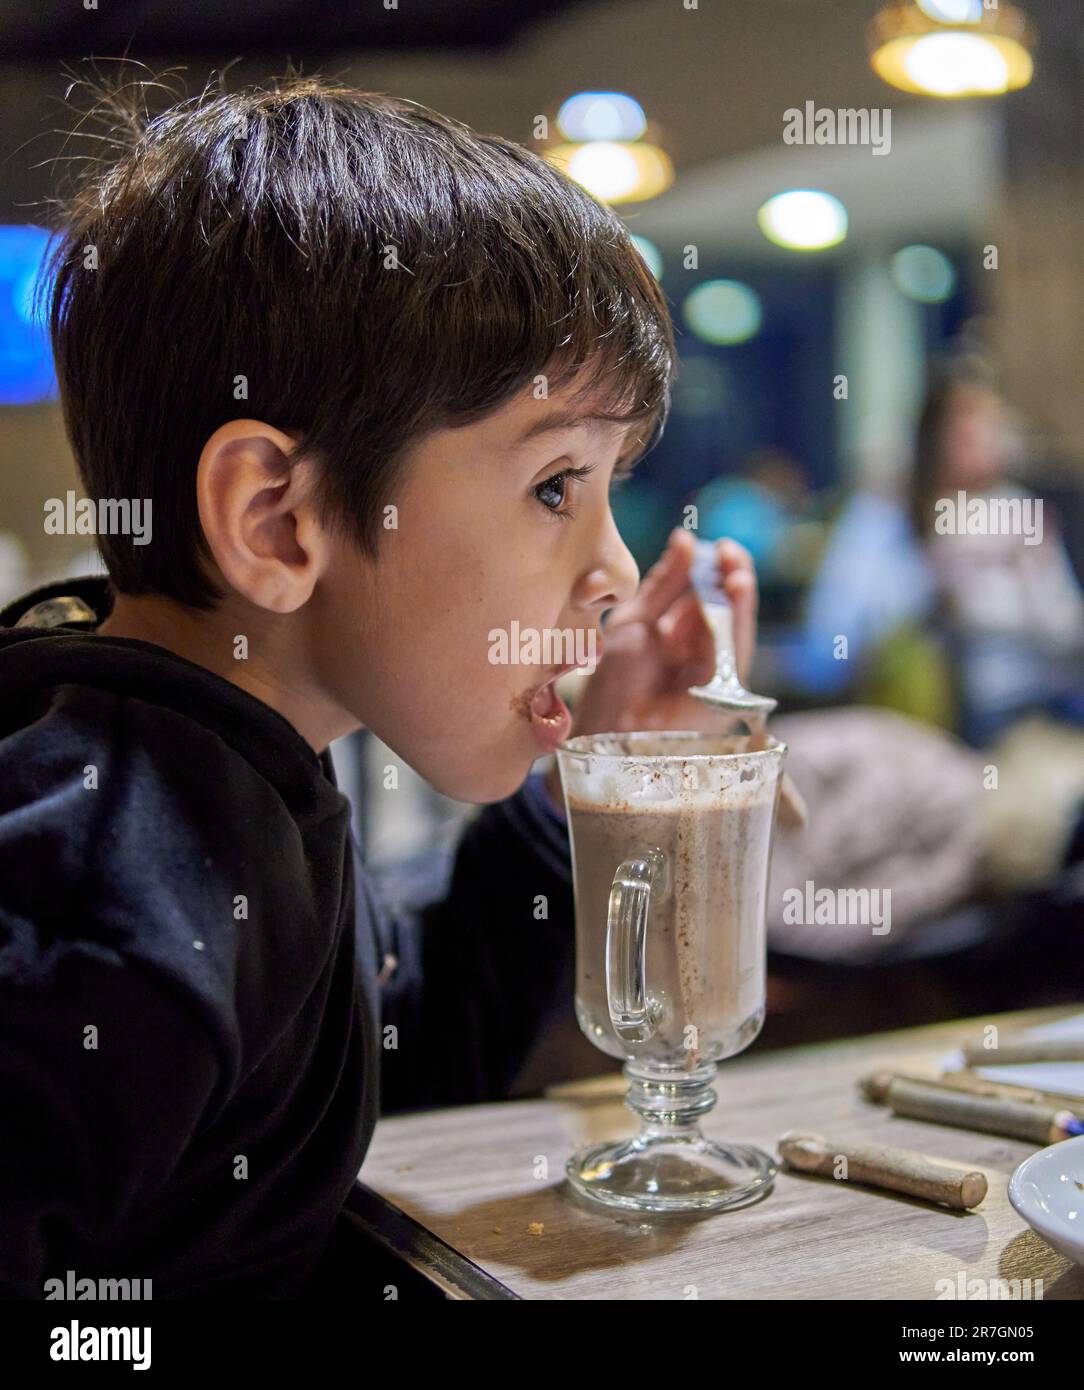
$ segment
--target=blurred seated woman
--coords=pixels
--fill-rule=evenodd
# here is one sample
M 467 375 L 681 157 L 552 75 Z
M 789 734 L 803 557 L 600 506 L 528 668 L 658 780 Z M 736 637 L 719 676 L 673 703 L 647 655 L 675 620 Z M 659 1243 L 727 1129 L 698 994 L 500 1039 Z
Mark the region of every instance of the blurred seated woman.
M 1070 724 L 1084 725 L 1084 599 L 1051 510 L 1013 479 L 1015 446 L 1006 406 L 987 373 L 970 360 L 942 370 L 931 385 L 918 426 L 914 466 L 906 499 L 858 492 L 839 516 L 808 599 L 802 662 L 824 694 L 849 693 L 868 703 L 886 705 L 956 730 L 973 745 L 985 745 L 1027 715 L 1039 712 Z M 847 638 L 846 662 L 838 657 L 840 636 Z

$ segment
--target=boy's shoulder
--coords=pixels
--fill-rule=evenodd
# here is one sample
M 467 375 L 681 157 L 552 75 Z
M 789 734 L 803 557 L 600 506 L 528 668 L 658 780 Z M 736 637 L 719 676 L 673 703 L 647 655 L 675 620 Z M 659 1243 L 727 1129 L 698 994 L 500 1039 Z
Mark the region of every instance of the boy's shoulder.
M 18 826 L 53 822 L 65 841 L 106 852 L 110 841 L 161 843 L 187 827 L 195 845 L 223 824 L 284 810 L 281 792 L 251 759 L 242 729 L 203 687 L 166 654 L 133 651 L 134 643 L 119 644 L 88 635 L 35 632 L 12 644 L 0 635 L 0 833 L 7 815 L 18 812 Z
M 348 804 L 322 770 L 321 760 L 297 748 L 299 737 L 271 710 L 207 671 L 152 645 L 65 629 L 0 629 L 0 902 L 0 962 L 12 965 L 12 951 L 30 971 L 51 969 L 49 960 L 68 949 L 103 949 L 181 978 L 218 999 L 233 991 L 245 932 L 281 967 L 295 966 L 306 939 L 311 947 L 336 915 L 316 871 L 327 875 L 328 893 L 337 892 L 342 845 L 349 819 Z M 271 930 L 287 919 L 293 934 Z M 330 833 L 341 820 L 344 835 Z
M 105 854 L 115 840 L 160 845 L 187 826 L 195 840 L 232 815 L 231 804 L 242 790 L 246 802 L 276 801 L 275 792 L 237 749 L 196 715 L 158 702 L 150 694 L 124 690 L 123 682 L 98 684 L 58 675 L 56 681 L 15 692 L 4 690 L 5 650 L 0 646 L 0 691 L 4 692 L 4 711 L 0 721 L 0 836 L 54 825 L 59 841 Z M 57 871 L 76 866 L 58 859 Z
M 5 693 L 0 731 L 0 935 L 7 939 L 3 975 L 51 974 L 66 953 L 91 949 L 164 966 L 200 938 L 198 918 L 214 933 L 206 909 L 220 895 L 222 922 L 231 922 L 227 889 L 232 877 L 228 862 L 245 836 L 238 823 L 239 797 L 274 824 L 273 793 L 215 732 L 177 711 L 122 690 L 68 680 Z M 0 691 L 4 691 L 4 666 L 11 649 L 0 647 Z
M 110 609 L 106 579 L 90 578 L 42 587 L 0 611 L 0 761 L 10 788 L 0 805 L 56 783 L 65 790 L 78 773 L 78 790 L 107 792 L 106 796 L 83 800 L 83 811 L 92 818 L 95 806 L 113 806 L 155 785 L 176 787 L 181 800 L 173 808 L 197 820 L 218 810 L 234 782 L 246 783 L 245 797 L 266 793 L 288 807 L 320 786 L 326 765 L 281 715 L 224 678 L 154 643 L 100 635 L 93 631 Z

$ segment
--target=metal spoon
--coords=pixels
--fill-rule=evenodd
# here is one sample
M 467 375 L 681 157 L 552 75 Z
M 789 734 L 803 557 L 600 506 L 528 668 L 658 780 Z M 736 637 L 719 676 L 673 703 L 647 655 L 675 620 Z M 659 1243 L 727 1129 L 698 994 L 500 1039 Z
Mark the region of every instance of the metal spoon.
M 753 693 L 745 689 L 737 676 L 731 605 L 718 580 L 715 546 L 710 542 L 698 541 L 690 572 L 690 581 L 700 600 L 715 641 L 716 671 L 708 685 L 690 687 L 689 693 L 709 706 L 752 715 L 758 725 L 778 706 L 775 699 Z
M 710 542 L 698 541 L 690 573 L 690 581 L 698 595 L 714 638 L 716 659 L 716 673 L 707 685 L 690 687 L 688 692 L 702 702 L 722 712 L 729 710 L 744 719 L 749 728 L 748 751 L 758 751 L 768 747 L 769 741 L 766 719 L 779 703 L 773 698 L 759 695 L 745 689 L 737 676 L 731 604 L 718 584 L 715 548 Z M 789 775 L 783 772 L 778 810 L 781 821 L 790 828 L 801 829 L 807 822 L 808 814 L 805 802 Z

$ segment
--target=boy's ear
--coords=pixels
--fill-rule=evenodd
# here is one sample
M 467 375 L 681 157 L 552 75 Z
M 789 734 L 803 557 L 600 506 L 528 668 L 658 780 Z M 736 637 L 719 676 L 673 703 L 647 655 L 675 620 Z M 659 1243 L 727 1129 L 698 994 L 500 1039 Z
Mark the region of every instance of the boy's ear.
M 205 443 L 198 465 L 196 482 L 199 517 L 212 556 L 227 585 L 256 606 L 276 613 L 294 612 L 308 600 L 330 557 L 328 538 L 313 505 L 314 468 L 311 459 L 297 455 L 295 437 L 258 420 L 233 420 L 220 427 Z

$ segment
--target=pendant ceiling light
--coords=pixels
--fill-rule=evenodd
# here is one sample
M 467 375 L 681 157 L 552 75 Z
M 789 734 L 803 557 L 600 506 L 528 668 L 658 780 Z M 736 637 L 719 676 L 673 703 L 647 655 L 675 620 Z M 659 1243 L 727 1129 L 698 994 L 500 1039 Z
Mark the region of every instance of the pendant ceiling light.
M 668 155 L 657 143 L 651 143 L 652 128 L 639 102 L 625 93 L 605 91 L 588 91 L 575 94 L 563 103 L 554 122 L 567 143 L 543 146 L 544 157 L 587 189 L 597 199 L 612 204 L 651 200 L 666 190 L 674 180 L 674 169 Z
M 869 31 L 870 62 L 874 70 L 886 83 L 908 92 L 947 99 L 998 95 L 1026 86 L 1032 78 L 1035 35 L 1022 11 L 1004 3 L 988 10 L 980 0 L 918 0 L 912 3 L 885 5 L 871 23 Z

